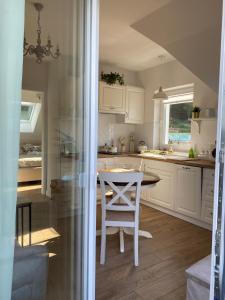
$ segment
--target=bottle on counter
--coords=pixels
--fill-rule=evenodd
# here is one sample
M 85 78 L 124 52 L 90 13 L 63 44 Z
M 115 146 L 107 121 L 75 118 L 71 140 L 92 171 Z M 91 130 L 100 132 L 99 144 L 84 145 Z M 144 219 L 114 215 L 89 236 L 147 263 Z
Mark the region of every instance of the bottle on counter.
M 189 149 L 188 156 L 190 158 L 194 158 L 194 151 L 192 147 Z
M 134 136 L 132 135 L 130 136 L 129 147 L 129 151 L 130 153 L 134 153 L 135 151 Z
M 194 158 L 198 158 L 198 153 L 199 155 L 198 149 L 196 143 L 194 146 L 193 152 L 194 154 Z

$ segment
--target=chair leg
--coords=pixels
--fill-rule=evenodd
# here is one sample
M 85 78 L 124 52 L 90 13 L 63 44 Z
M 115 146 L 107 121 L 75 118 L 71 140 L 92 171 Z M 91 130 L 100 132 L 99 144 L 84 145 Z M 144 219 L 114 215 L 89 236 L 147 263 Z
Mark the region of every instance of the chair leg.
M 138 228 L 135 227 L 134 230 L 134 265 L 137 266 L 139 265 L 139 260 L 138 245 L 138 237 L 139 239 L 138 232 Z
M 105 264 L 105 260 L 106 244 L 106 226 L 102 226 L 101 242 L 101 247 L 100 260 L 100 264 Z
M 124 253 L 124 232 L 123 228 L 120 227 L 120 252 L 123 253 Z

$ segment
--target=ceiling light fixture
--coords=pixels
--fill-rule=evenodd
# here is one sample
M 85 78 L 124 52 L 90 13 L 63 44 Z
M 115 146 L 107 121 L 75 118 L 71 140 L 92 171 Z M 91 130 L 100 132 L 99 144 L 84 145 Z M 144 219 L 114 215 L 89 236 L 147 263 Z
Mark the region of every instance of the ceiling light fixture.
M 42 46 L 41 41 L 41 36 L 42 30 L 41 32 L 40 18 L 40 14 L 43 8 L 43 4 L 36 2 L 38 3 L 34 3 L 34 6 L 37 11 L 38 15 L 37 24 L 37 42 L 36 46 L 33 45 L 26 42 L 26 38 L 24 38 L 24 51 L 23 49 L 24 56 L 31 55 L 35 55 L 36 57 L 36 62 L 40 64 L 42 61 L 44 57 L 51 57 L 55 59 L 59 59 L 60 53 L 59 46 L 57 46 L 55 52 L 52 51 L 53 45 L 52 45 L 50 37 L 48 37 L 47 45 Z
M 167 94 L 164 92 L 162 86 L 160 86 L 158 92 L 155 93 L 153 97 L 153 100 L 167 100 L 168 98 Z
M 167 100 L 168 98 L 167 94 L 164 92 L 162 86 L 160 86 L 158 92 L 155 92 L 153 98 L 153 100 Z M 165 55 L 159 55 L 158 57 L 161 62 L 162 65 L 163 61 L 164 59 L 165 61 Z

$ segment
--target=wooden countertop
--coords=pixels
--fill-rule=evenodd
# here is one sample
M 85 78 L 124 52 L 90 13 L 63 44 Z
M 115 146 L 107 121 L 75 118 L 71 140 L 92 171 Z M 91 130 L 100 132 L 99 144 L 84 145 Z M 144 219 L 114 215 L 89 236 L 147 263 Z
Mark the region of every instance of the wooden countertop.
M 130 153 L 126 152 L 124 153 L 109 154 L 105 153 L 106 154 L 101 153 L 98 153 L 98 158 L 106 158 L 121 157 L 127 157 L 131 155 Z
M 187 157 L 187 160 L 179 160 L 167 158 L 150 157 L 143 155 L 139 154 L 123 153 L 118 154 L 120 153 L 116 154 L 98 154 L 98 158 L 104 158 L 123 157 L 132 157 L 141 158 L 149 160 L 154 160 L 159 161 L 176 164 L 191 166 L 196 167 L 207 168 L 214 169 L 215 167 L 215 161 L 210 160 L 198 159 L 188 159 Z
M 137 157 L 145 159 L 163 161 L 161 162 L 165 162 L 177 164 L 190 166 L 197 167 L 214 169 L 215 167 L 215 161 L 210 160 L 198 159 L 188 159 L 187 157 L 187 160 L 178 160 L 170 158 L 163 158 L 147 157 L 143 155 L 139 154 L 130 154 L 129 156 Z

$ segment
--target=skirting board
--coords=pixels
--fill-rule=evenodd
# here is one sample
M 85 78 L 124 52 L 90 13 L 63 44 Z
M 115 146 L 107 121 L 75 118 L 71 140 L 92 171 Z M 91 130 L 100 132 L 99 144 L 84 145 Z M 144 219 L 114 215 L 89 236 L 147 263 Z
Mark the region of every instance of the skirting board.
M 212 231 L 212 225 L 199 220 L 197 220 L 193 218 L 183 215 L 174 211 L 156 205 L 148 202 L 149 201 L 141 200 L 141 203 L 149 207 L 151 207 L 158 210 L 173 216 L 183 220 L 189 222 L 193 224 L 209 230 Z
M 170 215 L 178 218 L 188 222 L 208 230 L 212 231 L 212 225 L 202 221 L 198 220 L 195 219 L 181 214 L 171 210 L 164 208 L 160 206 L 158 206 L 142 199 L 140 203 L 146 206 L 150 207 L 163 212 Z M 101 203 L 101 199 L 97 198 L 97 205 L 100 205 Z

